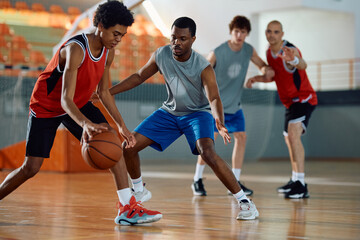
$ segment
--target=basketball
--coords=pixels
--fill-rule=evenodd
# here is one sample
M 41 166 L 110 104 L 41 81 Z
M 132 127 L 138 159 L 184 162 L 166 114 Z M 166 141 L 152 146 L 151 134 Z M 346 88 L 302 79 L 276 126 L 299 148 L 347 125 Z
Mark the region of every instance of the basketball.
M 82 146 L 82 154 L 83 158 L 87 164 L 96 169 L 102 169 L 100 170 L 108 169 L 112 167 L 119 161 L 122 156 L 122 152 L 121 142 L 118 136 L 112 132 L 106 131 L 97 134 L 90 139 L 89 139 L 88 143 L 84 143 Z

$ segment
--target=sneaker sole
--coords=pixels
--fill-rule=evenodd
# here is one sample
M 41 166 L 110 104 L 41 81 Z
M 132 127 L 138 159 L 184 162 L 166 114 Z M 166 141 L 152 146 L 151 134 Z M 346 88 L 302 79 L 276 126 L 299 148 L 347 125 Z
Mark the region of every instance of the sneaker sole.
M 150 218 L 144 219 L 139 219 L 138 221 L 134 222 L 130 221 L 126 219 L 122 219 L 116 220 L 115 218 L 115 223 L 119 225 L 134 225 L 138 224 L 149 223 L 158 221 L 162 218 L 162 214 L 158 214 Z
M 207 196 L 205 192 L 205 194 L 203 193 L 196 192 L 194 187 L 195 186 L 191 185 L 191 188 L 193 192 L 193 195 L 198 196 Z
M 280 193 L 285 193 L 290 192 L 291 189 L 278 189 L 277 192 Z
M 294 199 L 296 199 L 309 198 L 309 194 L 306 194 L 302 193 L 300 194 L 296 194 L 285 196 L 285 198 Z

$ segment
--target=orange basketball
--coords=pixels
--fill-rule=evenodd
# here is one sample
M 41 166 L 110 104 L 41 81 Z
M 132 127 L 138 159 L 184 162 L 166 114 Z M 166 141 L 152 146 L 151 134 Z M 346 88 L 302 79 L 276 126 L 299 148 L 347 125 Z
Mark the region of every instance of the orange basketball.
M 112 132 L 106 131 L 101 133 L 97 134 L 90 139 L 89 139 L 88 143 L 82 145 L 82 155 L 86 163 L 92 167 L 98 169 L 108 169 L 112 167 L 121 159 L 122 155 L 122 149 L 121 142 L 118 136 Z

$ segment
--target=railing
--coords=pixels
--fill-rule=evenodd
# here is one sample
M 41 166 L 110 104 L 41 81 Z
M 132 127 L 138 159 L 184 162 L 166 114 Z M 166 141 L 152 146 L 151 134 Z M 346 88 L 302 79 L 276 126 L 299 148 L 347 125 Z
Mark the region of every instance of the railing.
M 310 81 L 313 87 L 317 91 L 342 90 L 352 90 L 360 88 L 360 58 L 355 58 L 353 59 L 343 59 L 333 60 L 315 61 L 311 61 L 307 62 L 308 66 L 306 70 Z M 277 88 L 274 83 L 271 84 L 258 84 L 256 87 L 260 89 L 267 89 L 272 90 Z M 249 70 L 248 77 L 258 74 L 257 68 L 251 63 Z

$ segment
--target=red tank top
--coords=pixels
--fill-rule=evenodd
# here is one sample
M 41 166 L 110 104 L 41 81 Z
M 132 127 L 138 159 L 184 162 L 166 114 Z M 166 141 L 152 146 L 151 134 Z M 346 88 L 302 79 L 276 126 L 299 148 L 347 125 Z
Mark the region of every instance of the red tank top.
M 295 102 L 308 102 L 312 105 L 317 105 L 317 97 L 316 93 L 313 89 L 307 75 L 305 70 L 300 70 L 296 68 L 292 69 L 287 68 L 285 61 L 279 57 L 275 56 L 271 51 L 269 47 L 266 53 L 268 64 L 274 69 L 275 73 L 274 79 L 276 83 L 279 96 L 282 103 L 288 108 Z M 295 47 L 294 45 L 284 40 L 284 46 Z M 298 49 L 300 55 L 301 57 L 301 53 Z
M 73 101 L 76 105 L 79 108 L 83 107 L 89 100 L 92 94 L 95 90 L 102 77 L 107 59 L 108 50 L 104 47 L 99 57 L 97 59 L 91 54 L 87 37 L 84 33 L 73 37 L 63 44 L 50 61 L 45 70 L 40 75 L 34 87 L 30 101 L 30 114 L 31 114 L 38 118 L 50 118 L 66 114 L 61 105 L 62 77 L 63 73 L 59 65 L 59 54 L 61 49 L 65 46 L 71 43 L 76 43 L 80 45 L 84 52 L 83 61 L 78 69 L 76 87 Z

